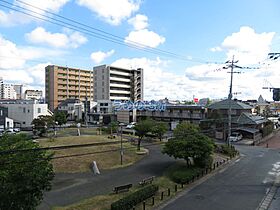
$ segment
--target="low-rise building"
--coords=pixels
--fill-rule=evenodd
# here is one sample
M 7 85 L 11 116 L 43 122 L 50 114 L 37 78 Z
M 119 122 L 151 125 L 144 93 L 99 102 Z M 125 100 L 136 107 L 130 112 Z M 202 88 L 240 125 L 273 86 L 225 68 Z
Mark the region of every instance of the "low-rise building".
M 78 99 L 72 98 L 70 98 L 63 101 L 58 105 L 57 109 L 58 111 L 62 111 L 66 113 L 67 115 L 67 120 L 72 121 L 82 120 L 83 118 L 84 107 L 84 103 L 82 102 Z
M 41 115 L 52 115 L 52 114 L 48 109 L 47 104 L 40 104 L 35 101 L 31 100 L 0 100 L 0 106 L 2 106 L 8 108 L 8 117 L 14 120 L 14 123 L 16 127 L 27 128 L 31 128 L 33 119 L 34 119 Z
M 183 121 L 190 122 L 190 123 L 199 124 L 201 120 L 205 119 L 206 114 L 204 106 L 192 105 L 187 105 L 181 104 L 175 105 L 171 104 L 167 104 L 166 106 L 166 110 L 148 111 L 150 110 L 137 111 L 137 120 L 148 117 L 155 120 L 168 122 L 167 123 L 169 124 L 171 130 L 173 130 L 177 125 L 179 123 Z
M 8 117 L 8 108 L 6 107 L 0 106 L 0 130 L 2 131 L 6 129 L 12 128 L 14 127 L 13 122 L 13 120 L 9 118 Z
M 41 90 L 26 90 L 25 93 L 25 99 L 28 100 L 42 100 L 43 96 L 43 91 Z

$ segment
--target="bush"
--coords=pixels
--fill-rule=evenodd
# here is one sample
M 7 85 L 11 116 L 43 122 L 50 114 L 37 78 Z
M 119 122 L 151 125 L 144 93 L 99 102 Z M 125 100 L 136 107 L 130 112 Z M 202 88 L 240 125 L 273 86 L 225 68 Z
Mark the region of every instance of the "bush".
M 173 181 L 180 184 L 183 183 L 185 183 L 189 181 L 194 177 L 192 176 L 198 176 L 196 175 L 200 174 L 202 169 L 197 167 L 189 167 L 189 168 L 185 166 L 181 166 L 174 169 L 174 170 L 169 173 L 169 178 Z
M 220 151 L 221 153 L 232 157 L 233 156 L 235 155 L 237 151 L 236 151 L 235 147 L 231 145 L 232 146 L 225 145 L 221 145 Z
M 111 210 L 128 210 L 132 208 L 139 203 L 153 196 L 158 190 L 158 186 L 156 185 L 149 185 L 133 193 L 128 195 L 121 199 L 111 204 Z
M 213 162 L 213 158 L 212 156 L 208 156 L 208 158 L 199 159 L 195 159 L 195 161 L 194 161 L 196 165 L 202 168 L 206 168 L 211 166 Z

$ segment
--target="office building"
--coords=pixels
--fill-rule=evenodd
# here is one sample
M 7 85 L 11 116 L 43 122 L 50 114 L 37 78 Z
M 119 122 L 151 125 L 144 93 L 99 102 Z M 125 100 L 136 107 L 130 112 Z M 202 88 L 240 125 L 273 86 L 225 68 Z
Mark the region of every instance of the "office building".
M 102 66 L 97 66 L 93 68 L 94 82 L 94 101 L 103 100 L 121 100 L 125 101 L 130 100 L 132 101 L 143 100 L 143 69 L 140 68 L 136 69 L 127 69 L 115 67 L 107 65 L 100 65 Z
M 53 111 L 57 108 L 60 103 L 69 98 L 78 99 L 83 102 L 85 102 L 87 97 L 89 101 L 93 99 L 93 88 L 92 84 L 93 82 L 93 78 L 92 71 L 74 68 L 60 66 L 52 65 L 48 65 L 45 69 L 45 98 L 50 110 Z

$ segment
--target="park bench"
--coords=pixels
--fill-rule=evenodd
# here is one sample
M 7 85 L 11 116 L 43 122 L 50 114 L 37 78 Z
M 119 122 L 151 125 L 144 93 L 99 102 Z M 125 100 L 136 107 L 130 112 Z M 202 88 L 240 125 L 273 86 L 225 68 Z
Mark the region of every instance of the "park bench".
M 155 177 L 156 176 L 154 176 L 146 178 L 139 182 L 139 185 L 143 186 L 147 184 L 150 184 L 154 181 Z
M 123 185 L 114 187 L 113 192 L 117 194 L 119 192 L 124 192 L 129 191 L 129 190 L 132 186 L 132 184 L 125 184 L 127 185 Z

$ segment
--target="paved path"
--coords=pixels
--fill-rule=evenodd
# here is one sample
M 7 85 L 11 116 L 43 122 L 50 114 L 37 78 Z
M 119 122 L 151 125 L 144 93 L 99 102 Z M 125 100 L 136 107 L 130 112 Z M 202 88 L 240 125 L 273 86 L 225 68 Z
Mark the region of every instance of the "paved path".
M 160 146 L 156 145 L 148 146 L 149 151 L 149 155 L 145 157 L 136 164 L 122 169 L 116 169 L 108 171 L 101 171 L 101 175 L 94 175 L 90 172 L 86 173 L 60 174 L 57 174 L 53 182 L 53 187 L 52 191 L 45 193 L 44 199 L 42 203 L 38 208 L 40 210 L 48 210 L 54 206 L 62 206 L 67 205 L 81 201 L 83 199 L 91 197 L 97 195 L 105 194 L 111 192 L 114 186 L 130 183 L 136 184 L 144 178 L 151 176 L 161 176 L 164 170 L 176 161 L 165 154 L 164 156 L 161 152 Z
M 181 210 L 185 209 L 190 210 L 256 210 L 268 191 L 274 183 L 277 175 L 274 171 L 274 169 L 280 160 L 279 150 L 248 146 L 237 146 L 241 152 L 241 158 L 233 165 L 210 178 L 202 184 L 197 186 L 177 199 L 173 200 L 161 209 L 168 210 Z

